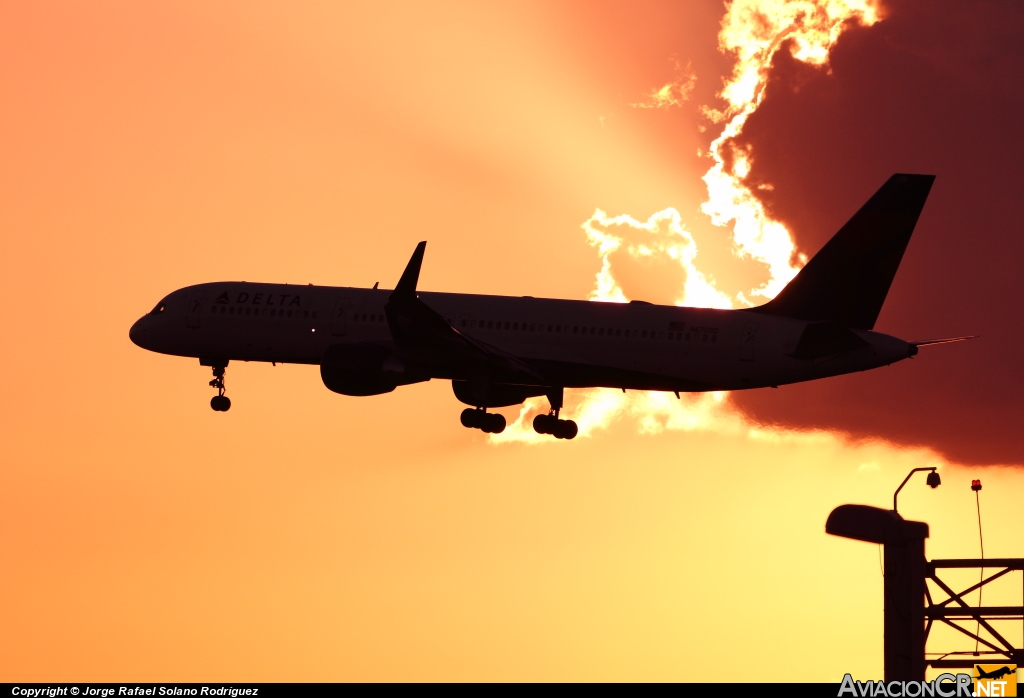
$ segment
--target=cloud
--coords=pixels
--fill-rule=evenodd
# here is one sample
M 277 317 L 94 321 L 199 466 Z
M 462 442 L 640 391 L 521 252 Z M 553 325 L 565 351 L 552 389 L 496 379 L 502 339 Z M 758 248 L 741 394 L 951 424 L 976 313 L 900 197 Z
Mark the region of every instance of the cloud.
M 807 257 L 798 254 L 788 228 L 771 217 L 747 180 L 752 170 L 752 149 L 739 140 L 745 125 L 763 101 L 776 55 L 782 52 L 796 61 L 815 66 L 823 65 L 843 30 L 856 24 L 870 25 L 878 21 L 871 4 L 852 0 L 811 2 L 734 0 L 727 8 L 719 37 L 720 49 L 735 56 L 733 70 L 719 95 L 726 103 L 722 109 L 701 108 L 714 122 L 724 124 L 707 152 L 712 164 L 703 178 L 709 194 L 701 209 L 717 227 L 731 227 L 734 254 L 755 260 L 766 266 L 769 280 L 759 286 L 742 291 L 732 298 L 715 287 L 714 280 L 697 267 L 697 243 L 682 224 L 679 212 L 671 208 L 655 213 L 644 223 L 628 215 L 609 216 L 600 209 L 582 225 L 589 243 L 597 249 L 601 264 L 590 300 L 622 303 L 637 298 L 690 306 L 724 308 L 751 305 L 774 297 L 796 274 Z M 641 432 L 652 433 L 667 429 L 699 429 L 764 436 L 781 431 L 760 429 L 731 408 L 726 393 L 698 395 L 672 401 L 660 393 L 610 394 L 606 391 L 584 391 L 571 409 L 584 438 L 622 416 L 633 417 Z M 684 71 L 675 59 L 679 80 L 653 91 L 649 101 L 632 106 L 657 107 L 682 104 L 692 90 L 696 79 L 689 64 Z M 545 399 L 530 400 L 503 434 L 490 437 L 495 442 L 522 441 L 536 443 L 540 438 L 531 429 L 533 417 L 547 410 Z M 758 191 L 773 191 L 769 182 L 758 182 Z M 657 297 L 668 288 L 671 298 Z
M 734 254 L 765 264 L 769 281 L 730 297 L 700 266 L 697 245 L 675 209 L 665 209 L 643 221 L 628 215 L 611 216 L 599 210 L 582 225 L 601 262 L 592 299 L 614 301 L 642 298 L 656 302 L 733 307 L 758 303 L 775 295 L 797 270 L 894 171 L 935 173 L 939 177 L 875 329 L 911 340 L 962 334 L 983 334 L 977 342 L 932 348 L 892 368 L 765 390 L 691 396 L 595 391 L 576 391 L 567 404 L 583 438 L 626 418 L 642 433 L 697 429 L 771 439 L 825 439 L 847 444 L 888 443 L 932 462 L 1024 464 L 1024 400 L 1024 327 L 1015 319 L 1019 260 L 1024 257 L 1024 239 L 1019 234 L 1019 164 L 1024 158 L 1016 117 L 1024 103 L 1012 76 L 1024 74 L 1024 49 L 1008 50 L 1006 39 L 1024 30 L 1024 10 L 1001 4 L 979 4 L 967 18 L 949 5 L 914 0 L 887 9 L 884 22 L 867 3 L 731 3 L 722 25 L 721 47 L 735 55 L 737 63 L 722 92 L 723 105 L 713 111 L 721 130 L 709 149 L 708 198 L 701 210 L 731 235 Z M 534 441 L 531 418 L 548 407 L 540 398 L 527 404 L 499 441 Z
M 684 69 L 677 58 L 672 58 L 678 78 L 658 88 L 653 89 L 644 100 L 631 103 L 630 107 L 645 109 L 657 108 L 662 109 L 681 106 L 688 101 L 696 85 L 697 77 L 690 63 Z
M 794 233 L 798 248 L 812 255 L 890 174 L 901 171 L 932 173 L 938 177 L 875 329 L 911 340 L 960 334 L 981 334 L 981 339 L 962 345 L 938 346 L 892 368 L 765 391 L 733 393 L 733 403 L 752 419 L 792 429 L 840 428 L 857 437 L 883 438 L 898 444 L 930 446 L 958 463 L 1024 464 L 1024 400 L 1024 328 L 1018 320 L 1019 264 L 1024 255 L 1024 239 L 1019 234 L 1019 164 L 1024 158 L 1024 142 L 1016 136 L 1024 100 L 1011 76 L 1024 74 L 1024 50 L 1008 39 L 1024 29 L 1024 7 L 1002 3 L 977 3 L 965 14 L 956 3 L 910 1 L 892 5 L 885 20 L 870 27 L 853 27 L 839 39 L 830 57 L 831 73 L 809 68 L 785 51 L 774 58 L 764 101 L 736 139 L 738 148 L 756 154 L 747 180 L 767 212 Z M 758 183 L 772 183 L 772 191 L 757 188 Z
M 731 308 L 733 303 L 729 296 L 715 288 L 713 281 L 695 265 L 697 246 L 691 233 L 683 226 L 679 212 L 671 208 L 652 214 L 645 223 L 626 215 L 611 217 L 599 209 L 582 225 L 589 243 L 597 249 L 602 265 L 597 275 L 591 301 L 625 302 L 632 299 L 650 300 L 653 294 L 670 290 L 671 298 L 663 300 L 667 303 L 700 307 Z

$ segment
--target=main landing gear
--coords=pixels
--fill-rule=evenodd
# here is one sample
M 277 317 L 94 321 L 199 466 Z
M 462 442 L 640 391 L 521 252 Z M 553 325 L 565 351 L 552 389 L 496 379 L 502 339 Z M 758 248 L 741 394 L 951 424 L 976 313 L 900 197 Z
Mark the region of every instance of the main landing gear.
M 571 420 L 563 420 L 559 418 L 560 409 L 562 408 L 564 392 L 562 388 L 556 388 L 547 394 L 552 410 L 547 414 L 541 414 L 536 416 L 533 422 L 534 431 L 540 434 L 549 434 L 554 436 L 558 439 L 565 439 L 570 440 L 576 437 L 578 433 L 577 424 Z
M 468 428 L 475 428 L 480 429 L 486 433 L 499 433 L 503 432 L 506 426 L 506 420 L 503 415 L 495 413 L 490 413 L 486 412 L 486 408 L 466 408 L 461 414 L 461 423 Z
M 549 434 L 554 436 L 558 439 L 566 439 L 570 440 L 576 437 L 578 433 L 578 428 L 576 423 L 571 420 L 563 420 L 558 418 L 558 410 L 553 410 L 548 414 L 541 414 L 536 416 L 533 422 L 534 430 L 539 434 Z
M 224 375 L 227 367 L 223 365 L 216 365 L 212 367 L 214 379 L 209 382 L 210 386 L 218 389 L 218 395 L 214 396 L 210 402 L 211 408 L 215 411 L 227 412 L 232 404 L 230 400 L 225 394 L 225 390 Z

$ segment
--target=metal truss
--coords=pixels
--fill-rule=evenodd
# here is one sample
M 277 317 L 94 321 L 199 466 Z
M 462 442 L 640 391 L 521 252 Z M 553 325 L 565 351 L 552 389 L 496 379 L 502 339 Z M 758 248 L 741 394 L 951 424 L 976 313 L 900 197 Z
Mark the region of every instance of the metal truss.
M 977 643 L 978 650 L 954 651 L 944 653 L 926 652 L 926 664 L 934 668 L 973 668 L 974 664 L 1003 662 L 1024 665 L 1024 648 L 1014 646 L 993 627 L 993 621 L 1021 621 L 1024 633 L 1024 606 L 971 606 L 965 597 L 996 580 L 1016 571 L 1024 572 L 1024 558 L 995 558 L 991 559 L 946 559 L 927 562 L 927 578 L 948 597 L 936 603 L 926 585 L 925 590 L 928 604 L 924 610 L 926 622 L 924 634 L 926 643 L 934 623 L 945 624 Z M 957 592 L 939 576 L 941 569 L 966 569 L 996 570 L 965 590 Z M 965 622 L 973 622 L 989 634 L 989 640 L 981 636 L 981 631 L 975 632 L 964 626 Z M 1024 603 L 1024 574 L 1022 574 L 1022 603 Z M 928 659 L 929 654 L 936 658 Z

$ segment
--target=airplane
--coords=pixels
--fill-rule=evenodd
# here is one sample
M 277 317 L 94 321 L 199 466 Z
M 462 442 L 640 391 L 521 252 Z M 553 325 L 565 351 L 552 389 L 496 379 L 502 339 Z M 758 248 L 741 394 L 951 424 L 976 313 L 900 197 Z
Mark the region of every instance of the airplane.
M 225 372 L 230 360 L 318 365 L 324 385 L 333 392 L 355 397 L 388 393 L 400 386 L 436 379 L 450 380 L 456 399 L 465 404 L 460 423 L 490 433 L 503 432 L 506 418 L 486 410 L 522 404 L 527 398 L 546 396 L 551 409 L 533 419 L 535 432 L 572 440 L 579 431 L 574 421 L 561 418 L 565 388 L 589 388 L 682 392 L 727 391 L 772 387 L 877 368 L 917 355 L 919 347 L 973 338 L 963 337 L 910 342 L 872 330 L 934 180 L 932 175 L 894 174 L 772 300 L 757 307 L 729 310 L 657 305 L 638 300 L 625 303 L 427 292 L 417 288 L 426 242 L 419 242 L 394 290 L 238 282 L 205 283 L 174 290 L 131 327 L 130 338 L 136 345 L 155 352 L 198 359 L 213 371 L 211 409 L 226 412 L 231 404 L 225 393 Z
M 982 669 L 980 665 L 974 665 L 977 672 L 976 679 L 999 679 L 1014 673 L 1016 670 L 1012 669 L 1008 666 L 1003 666 L 997 669 L 988 672 Z

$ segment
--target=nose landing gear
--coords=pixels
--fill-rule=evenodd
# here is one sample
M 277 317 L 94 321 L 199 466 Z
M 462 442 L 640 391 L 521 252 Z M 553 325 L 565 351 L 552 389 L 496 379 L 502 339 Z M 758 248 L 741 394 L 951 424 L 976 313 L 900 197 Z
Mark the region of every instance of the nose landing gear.
M 466 408 L 461 414 L 461 423 L 468 428 L 476 428 L 480 429 L 486 433 L 501 433 L 506 428 L 506 421 L 503 415 L 495 413 L 487 413 L 485 408 Z
M 225 412 L 229 410 L 231 405 L 231 401 L 225 394 L 225 390 L 224 375 L 227 367 L 223 365 L 216 365 L 212 367 L 214 379 L 209 382 L 210 386 L 218 389 L 218 394 L 212 398 L 210 402 L 211 408 L 215 411 Z

